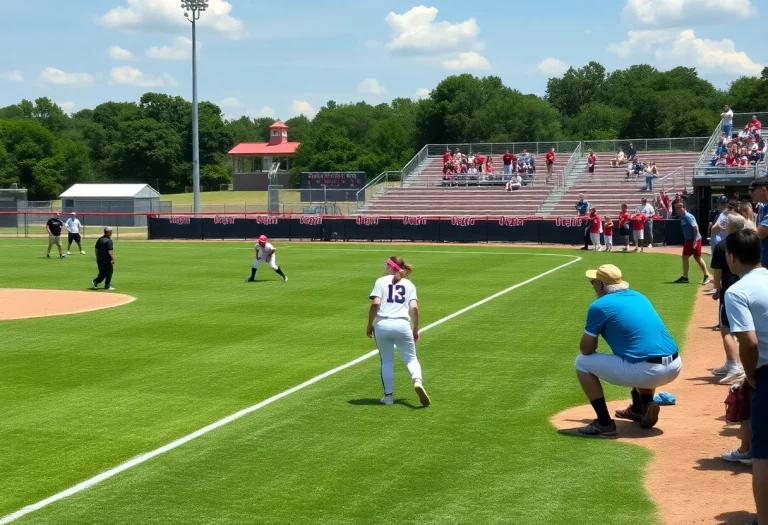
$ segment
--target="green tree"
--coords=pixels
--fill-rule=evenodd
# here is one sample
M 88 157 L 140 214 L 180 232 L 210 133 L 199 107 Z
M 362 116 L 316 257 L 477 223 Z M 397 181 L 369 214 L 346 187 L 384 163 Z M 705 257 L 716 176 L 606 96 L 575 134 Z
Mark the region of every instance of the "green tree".
M 592 61 L 583 67 L 578 69 L 571 68 L 560 78 L 553 78 L 548 81 L 547 86 L 546 98 L 557 108 L 564 117 L 574 117 L 582 106 L 591 102 L 601 100 L 604 94 L 606 79 L 606 70 L 601 64 Z

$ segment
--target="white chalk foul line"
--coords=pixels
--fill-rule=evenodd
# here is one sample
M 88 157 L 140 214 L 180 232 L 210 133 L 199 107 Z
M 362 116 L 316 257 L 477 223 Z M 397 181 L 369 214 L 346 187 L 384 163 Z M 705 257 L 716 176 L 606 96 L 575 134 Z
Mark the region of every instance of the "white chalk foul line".
M 192 441 L 258 410 L 335 374 L 365 361 L 378 354 L 378 350 L 373 350 L 349 362 L 327 371 L 291 388 L 197 430 L 164 446 L 138 456 L 128 461 L 36 503 L 26 506 L 19 510 L 0 518 L 0 525 L 5 525 L 25 516 L 97 485 L 119 474 Z M 564 256 L 573 257 L 571 261 L 507 288 L 428 325 L 421 329 L 420 333 L 425 332 L 508 293 L 558 271 L 582 260 L 579 256 Z

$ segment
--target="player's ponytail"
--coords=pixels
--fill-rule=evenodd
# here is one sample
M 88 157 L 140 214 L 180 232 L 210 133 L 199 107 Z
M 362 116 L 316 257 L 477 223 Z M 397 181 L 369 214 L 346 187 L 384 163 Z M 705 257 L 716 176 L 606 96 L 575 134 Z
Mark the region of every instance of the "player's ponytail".
M 398 283 L 402 278 L 410 276 L 413 269 L 411 265 L 406 264 L 402 258 L 393 256 L 387 260 L 389 266 L 395 270 L 393 277 L 393 284 Z

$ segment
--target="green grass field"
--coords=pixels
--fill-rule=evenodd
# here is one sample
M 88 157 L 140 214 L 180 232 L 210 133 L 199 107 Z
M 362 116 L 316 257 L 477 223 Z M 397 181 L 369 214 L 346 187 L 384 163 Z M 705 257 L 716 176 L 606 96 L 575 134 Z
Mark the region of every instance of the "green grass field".
M 650 455 L 639 447 L 613 442 L 582 440 L 557 434 L 547 419 L 565 407 L 585 403 L 572 368 L 592 290 L 582 275 L 586 269 L 610 261 L 621 266 L 629 283 L 650 297 L 681 345 L 697 286 L 673 287 L 663 283 L 679 275 L 679 258 L 656 254 L 605 254 L 484 246 L 411 246 L 278 243 L 278 261 L 291 279 L 285 284 L 270 271 L 260 271 L 257 283 L 246 284 L 253 249 L 246 243 L 178 243 L 116 242 L 115 288 L 138 299 L 120 308 L 56 318 L 0 322 L 0 524 L 3 517 L 372 351 L 374 345 L 364 337 L 369 291 L 387 256 L 397 253 L 414 265 L 424 327 L 487 297 L 584 256 L 580 260 L 450 319 L 424 333 L 418 349 L 433 406 L 421 409 L 403 365 L 398 362 L 394 407 L 379 406 L 381 387 L 376 356 L 332 375 L 188 443 L 19 519 L 20 524 L 378 524 L 401 523 L 454 524 L 658 524 L 654 505 L 643 489 L 643 474 Z M 0 287 L 86 290 L 95 274 L 91 256 L 46 260 L 40 239 L 1 239 Z M 612 399 L 628 393 L 608 388 Z

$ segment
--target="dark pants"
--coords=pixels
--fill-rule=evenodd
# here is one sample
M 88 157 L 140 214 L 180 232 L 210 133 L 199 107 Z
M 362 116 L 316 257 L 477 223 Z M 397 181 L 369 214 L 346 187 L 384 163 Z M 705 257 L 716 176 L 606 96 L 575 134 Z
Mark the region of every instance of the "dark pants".
M 97 278 L 93 281 L 95 285 L 99 285 L 103 280 L 105 284 L 105 288 L 110 288 L 113 272 L 113 266 L 110 261 L 106 262 L 97 262 L 99 273 Z
M 768 459 L 768 366 L 758 368 L 756 376 L 756 387 L 752 392 L 751 415 L 752 438 L 751 447 L 752 455 L 754 459 Z

